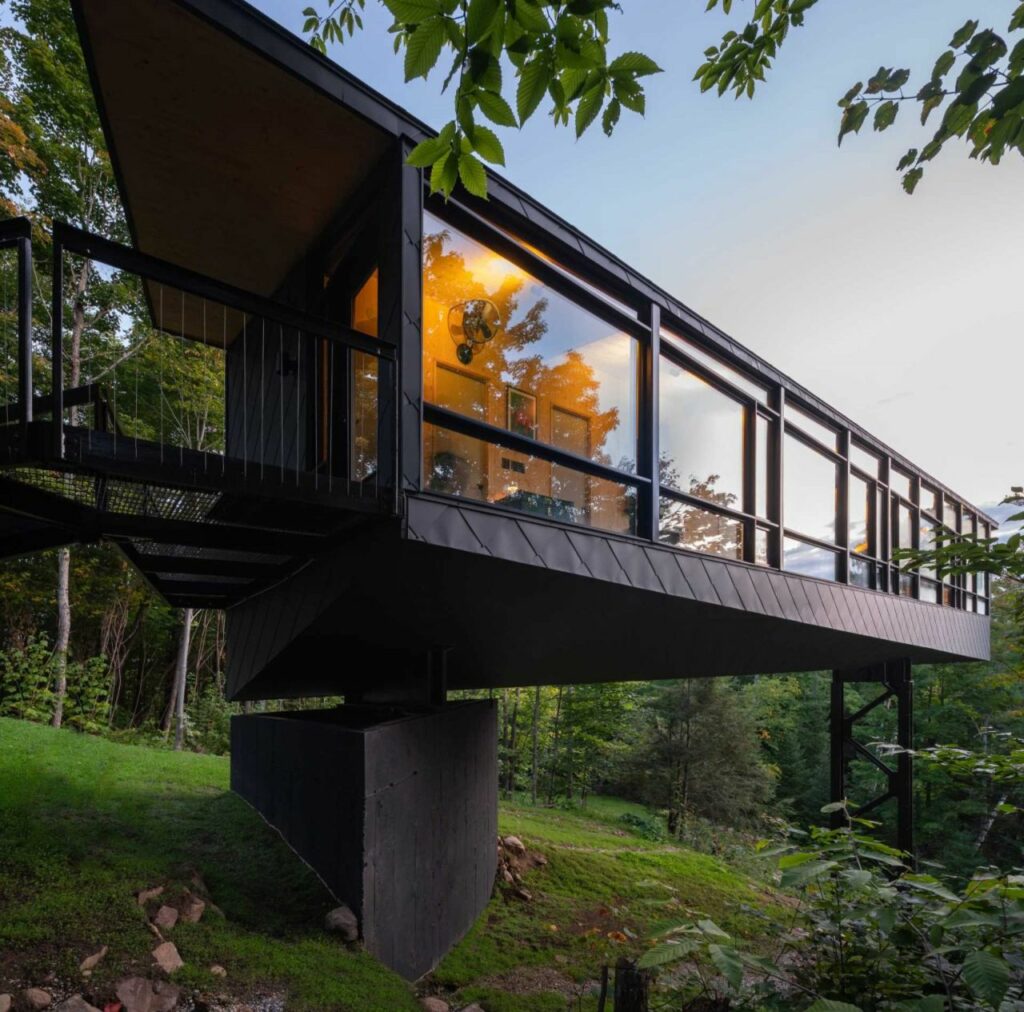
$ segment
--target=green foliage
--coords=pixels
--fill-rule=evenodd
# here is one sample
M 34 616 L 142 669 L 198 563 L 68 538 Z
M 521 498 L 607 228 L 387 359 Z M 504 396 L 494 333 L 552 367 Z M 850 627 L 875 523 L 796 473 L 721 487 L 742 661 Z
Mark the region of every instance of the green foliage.
M 92 733 L 99 733 L 105 729 L 108 706 L 109 673 L 105 657 L 97 656 L 82 662 L 71 662 L 67 668 L 67 692 L 64 707 L 64 724 L 77 730 Z
M 826 813 L 838 808 L 846 817 L 846 826 L 836 830 L 812 829 L 810 835 L 793 833 L 791 841 L 764 851 L 777 857 L 780 885 L 798 893 L 787 919 L 774 925 L 775 946 L 769 955 L 746 950 L 711 921 L 684 921 L 664 929 L 640 962 L 645 966 L 686 965 L 683 996 L 728 1000 L 732 1009 L 879 1010 L 998 1010 L 1004 1002 L 1024 999 L 1024 971 L 1019 958 L 1024 931 L 1024 872 L 982 869 L 962 888 L 933 874 L 912 871 L 901 854 L 869 834 L 875 824 L 850 816 L 844 805 L 826 806 Z
M 635 833 L 645 839 L 655 841 L 660 841 L 666 839 L 666 828 L 664 822 L 660 817 L 649 814 L 640 815 L 634 812 L 629 811 L 621 814 L 618 819 Z
M 15 717 L 32 721 L 48 721 L 52 714 L 52 687 L 54 672 L 52 652 L 45 635 L 33 635 L 23 649 L 10 649 L 0 653 L 0 716 Z
M 608 59 L 609 15 L 620 7 L 611 0 L 380 0 L 395 20 L 391 26 L 396 52 L 404 48 L 405 80 L 428 77 L 445 55 L 451 59 L 441 89 L 452 88 L 455 117 L 434 137 L 422 141 L 409 153 L 409 164 L 430 170 L 431 189 L 450 197 L 458 180 L 469 194 L 485 199 L 487 191 L 486 169 L 480 160 L 503 166 L 504 150 L 498 136 L 479 122 L 478 113 L 499 127 L 520 127 L 536 112 L 545 97 L 550 101 L 549 114 L 556 125 L 571 125 L 579 138 L 601 114 L 602 130 L 611 135 L 624 108 L 643 115 L 645 100 L 642 78 L 661 72 L 656 63 L 643 53 L 629 52 Z M 312 7 L 306 7 L 304 28 L 313 46 L 323 53 L 331 42 L 342 43 L 360 27 L 366 0 L 331 0 L 322 14 Z M 505 95 L 502 65 L 511 65 L 515 75 L 515 112 Z
M 948 48 L 937 57 L 929 77 L 910 88 L 910 69 L 881 66 L 868 80 L 855 83 L 838 102 L 841 112 L 838 141 L 861 130 L 873 107 L 872 129 L 882 132 L 892 126 L 903 103 L 919 105 L 921 126 L 939 109 L 939 126 L 925 144 L 910 149 L 898 163 L 904 189 L 912 194 L 923 175 L 925 164 L 939 154 L 949 142 L 960 138 L 968 144 L 970 157 L 997 164 L 1008 151 L 1024 152 L 1024 2 L 1015 9 L 1003 37 L 991 28 L 979 29 L 979 20 L 969 20 L 953 34 Z M 735 96 L 752 98 L 765 79 L 791 29 L 804 26 L 806 12 L 820 0 L 758 0 L 742 31 L 727 30 L 720 43 L 705 50 L 705 60 L 694 74 L 703 92 L 714 88 L 720 96 L 731 90 Z M 722 0 L 723 11 L 729 14 L 732 0 Z M 708 10 L 718 6 L 719 0 L 709 0 Z

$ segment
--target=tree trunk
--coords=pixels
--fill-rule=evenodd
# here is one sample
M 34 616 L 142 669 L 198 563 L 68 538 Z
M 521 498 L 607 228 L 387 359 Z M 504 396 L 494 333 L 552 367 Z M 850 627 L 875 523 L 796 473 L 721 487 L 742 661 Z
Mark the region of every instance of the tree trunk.
M 561 712 L 563 693 L 563 687 L 559 685 L 557 694 L 552 745 L 550 755 L 548 777 L 547 802 L 551 804 L 553 800 L 554 789 L 555 769 L 557 761 L 558 748 L 561 726 Z
M 182 748 L 184 739 L 184 707 L 191 629 L 193 613 L 192 608 L 184 608 L 183 613 L 183 623 L 180 637 L 175 679 L 175 736 L 174 749 L 179 752 Z
M 57 627 L 54 651 L 55 679 L 54 691 L 55 695 L 55 703 L 51 726 L 58 728 L 62 725 L 67 682 L 66 676 L 71 624 L 71 613 L 69 591 L 70 559 L 70 548 L 64 547 L 57 551 L 57 585 L 56 589 L 57 605 Z
M 520 699 L 520 688 L 516 687 L 510 727 L 507 776 L 506 781 L 506 795 L 510 800 L 515 789 L 516 769 L 516 757 L 519 703 Z
M 531 801 L 536 806 L 538 791 L 538 773 L 539 751 L 538 747 L 539 737 L 539 714 L 541 694 L 541 689 L 539 685 L 535 689 L 532 722 L 532 755 L 531 778 Z

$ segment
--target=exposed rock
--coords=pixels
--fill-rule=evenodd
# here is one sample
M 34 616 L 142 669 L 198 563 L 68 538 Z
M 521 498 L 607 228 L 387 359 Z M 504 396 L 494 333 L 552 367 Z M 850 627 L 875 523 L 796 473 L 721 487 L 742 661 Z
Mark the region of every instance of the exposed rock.
M 206 902 L 190 893 L 187 893 L 185 898 L 179 906 L 179 910 L 180 918 L 184 921 L 192 923 L 196 923 L 200 921 L 206 908 Z
M 108 951 L 108 946 L 104 945 L 98 951 L 87 957 L 80 963 L 80 970 L 84 973 L 92 971 L 105 956 Z
M 217 976 L 222 978 L 227 976 L 227 972 L 225 968 L 218 964 L 210 965 L 209 971 L 212 975 Z
M 9 1012 L 12 1002 L 12 995 L 5 993 L 0 995 L 0 1012 Z
M 136 894 L 136 898 L 139 906 L 145 906 L 149 901 L 158 898 L 164 891 L 164 886 L 159 886 L 148 889 L 145 889 Z
M 178 920 L 179 915 L 178 910 L 171 906 L 162 904 L 159 909 L 152 919 L 152 923 L 160 929 L 169 929 L 174 927 Z
M 425 1012 L 450 1012 L 450 1007 L 448 1003 L 439 998 L 433 996 L 421 998 L 420 1003 Z
M 54 1012 L 100 1012 L 100 1010 L 87 1002 L 79 995 L 75 995 L 62 1002 L 55 1008 Z
M 460 1012 L 484 1012 L 484 1010 L 477 1002 L 465 1007 Z
M 358 937 L 358 921 L 355 915 L 348 906 L 343 904 L 328 913 L 325 918 L 325 926 L 326 930 L 338 933 L 346 941 L 355 941 Z
M 131 977 L 123 980 L 117 985 L 116 994 L 123 1004 L 123 1012 L 170 1012 L 176 1007 L 180 994 L 180 988 L 166 981 L 153 981 L 140 977 Z
M 46 991 L 39 988 L 29 988 L 23 991 L 22 996 L 25 1002 L 31 1009 L 38 1010 L 47 1008 L 51 1003 L 51 995 Z
M 519 856 L 525 855 L 526 851 L 526 847 L 520 839 L 512 834 L 503 838 L 503 844 L 506 849 Z
M 166 972 L 170 973 L 182 967 L 184 963 L 180 956 L 176 947 L 173 942 L 163 942 L 152 951 L 152 955 L 157 965 Z

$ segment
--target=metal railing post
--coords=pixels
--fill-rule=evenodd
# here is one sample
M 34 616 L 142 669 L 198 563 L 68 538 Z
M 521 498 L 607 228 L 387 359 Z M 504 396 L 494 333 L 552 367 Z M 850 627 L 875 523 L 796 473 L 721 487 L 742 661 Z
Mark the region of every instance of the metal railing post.
M 24 444 L 29 424 L 33 421 L 33 415 L 32 308 L 33 265 L 31 237 L 23 237 L 18 244 L 18 268 L 19 280 L 18 303 L 18 347 L 19 393 L 22 435 Z
M 63 302 L 63 246 L 55 234 L 53 244 L 52 291 L 51 296 L 52 323 L 51 340 L 52 402 L 53 436 L 52 448 L 56 459 L 62 459 L 64 450 L 63 415 L 64 411 L 63 398 L 63 336 L 62 332 Z

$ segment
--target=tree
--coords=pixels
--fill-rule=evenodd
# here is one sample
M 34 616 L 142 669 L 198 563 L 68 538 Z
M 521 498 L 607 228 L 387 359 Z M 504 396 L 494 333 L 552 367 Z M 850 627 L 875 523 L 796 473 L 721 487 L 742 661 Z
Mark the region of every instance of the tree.
M 500 127 L 523 127 L 547 97 L 554 125 L 573 124 L 578 137 L 600 117 L 604 133 L 611 135 L 623 109 L 644 114 L 646 99 L 641 79 L 662 70 L 647 55 L 629 51 L 609 60 L 610 13 L 621 11 L 621 4 L 608 0 L 379 0 L 392 15 L 395 52 L 404 51 L 406 81 L 428 76 L 444 54 L 452 59 L 441 90 L 452 88 L 454 116 L 435 137 L 422 142 L 410 153 L 410 164 L 431 169 L 431 189 L 449 196 L 459 180 L 470 193 L 486 197 L 486 175 L 480 159 L 499 165 L 505 164 L 501 140 L 477 115 Z M 956 138 L 967 142 L 971 157 L 997 164 L 1007 152 L 1024 153 L 1024 5 L 1018 4 L 1003 35 L 971 18 L 953 34 L 948 48 L 938 55 L 928 77 L 912 89 L 910 68 L 881 67 L 865 81 L 855 83 L 840 99 L 839 143 L 848 133 L 858 133 L 873 110 L 872 127 L 880 132 L 892 126 L 903 104 L 917 103 L 923 127 L 934 112 L 940 124 L 928 140 L 906 152 L 898 166 L 906 192 L 913 193 L 928 163 Z M 792 29 L 804 27 L 806 14 L 822 0 L 752 0 L 747 21 L 739 30 L 727 30 L 719 43 L 708 48 L 694 76 L 702 90 L 753 98 Z M 320 52 L 361 30 L 366 0 L 329 0 L 324 11 L 306 6 L 304 30 Z M 515 112 L 504 94 L 503 61 L 511 63 L 516 77 Z M 707 8 L 731 13 L 735 0 L 709 0 Z
M 10 9 L 22 28 L 6 27 L 1 32 L 5 56 L 0 128 L 13 146 L 15 170 L 0 171 L 0 195 L 7 210 L 16 210 L 26 189 L 32 200 L 32 213 L 44 220 L 64 219 L 87 229 L 121 239 L 125 230 L 123 214 L 70 7 L 64 0 L 15 0 Z M 89 260 L 68 263 L 65 275 L 72 324 L 68 337 L 67 361 L 70 387 L 80 385 L 84 336 L 92 323 L 100 322 L 111 306 L 103 298 L 91 320 L 87 295 L 96 275 Z M 71 569 L 70 548 L 58 549 L 56 578 L 57 630 L 54 648 L 55 663 L 54 726 L 62 725 L 71 624 L 69 581 Z

